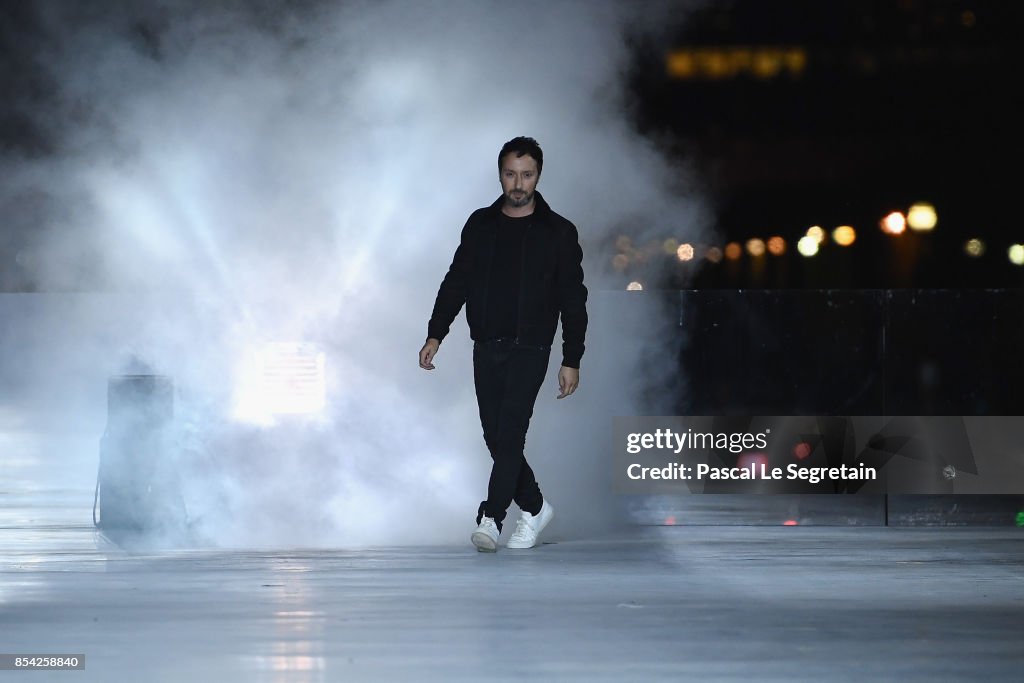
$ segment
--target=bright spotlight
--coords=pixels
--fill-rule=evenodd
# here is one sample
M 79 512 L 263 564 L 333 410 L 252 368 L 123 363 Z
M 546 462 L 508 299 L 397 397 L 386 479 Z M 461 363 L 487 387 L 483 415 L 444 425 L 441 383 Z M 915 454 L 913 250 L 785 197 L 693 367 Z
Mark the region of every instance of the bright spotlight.
M 934 207 L 930 204 L 921 202 L 913 204 L 908 211 L 906 219 L 911 229 L 917 231 L 928 231 L 933 230 L 937 223 L 937 215 Z
M 819 241 L 814 237 L 810 235 L 806 235 L 797 242 L 797 249 L 802 256 L 811 257 L 817 254 L 819 249 Z
M 1009 260 L 1015 265 L 1019 266 L 1024 265 L 1024 245 L 1020 244 L 1014 244 L 1009 248 L 1008 253 Z
M 642 291 L 643 287 L 641 283 L 637 281 L 632 281 L 626 286 L 627 291 Z
M 832 236 L 833 240 L 840 246 L 849 246 L 853 244 L 856 238 L 856 232 L 852 226 L 846 225 L 839 226 L 833 231 Z
M 902 234 L 905 231 L 907 222 L 905 217 L 901 212 L 895 211 L 885 216 L 880 222 L 880 226 L 883 232 L 894 235 Z
M 285 343 L 270 343 L 250 354 L 242 371 L 238 387 L 235 413 L 237 418 L 254 421 L 267 421 L 276 415 L 294 415 L 319 413 L 325 407 L 326 389 L 325 354 L 314 344 L 295 342 Z
M 680 261 L 691 261 L 694 257 L 694 248 L 691 244 L 685 243 L 678 247 L 676 254 Z

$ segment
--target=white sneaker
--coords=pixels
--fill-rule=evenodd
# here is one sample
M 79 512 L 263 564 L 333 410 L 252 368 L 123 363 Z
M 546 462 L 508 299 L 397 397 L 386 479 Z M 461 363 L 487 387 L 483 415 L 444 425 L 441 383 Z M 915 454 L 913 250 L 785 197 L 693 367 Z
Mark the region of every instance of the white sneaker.
M 471 534 L 471 541 L 475 545 L 479 552 L 496 552 L 499 531 L 493 518 L 483 516 L 479 525 L 475 531 Z
M 533 548 L 536 544 L 540 533 L 553 518 L 553 508 L 545 498 L 541 509 L 536 516 L 524 511 L 517 523 L 515 531 L 507 543 L 507 548 L 518 549 Z

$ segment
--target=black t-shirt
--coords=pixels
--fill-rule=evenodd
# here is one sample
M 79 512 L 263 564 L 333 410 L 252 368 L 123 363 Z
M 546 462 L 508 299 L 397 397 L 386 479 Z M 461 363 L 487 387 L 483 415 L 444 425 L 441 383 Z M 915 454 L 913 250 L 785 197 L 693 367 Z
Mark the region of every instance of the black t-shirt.
M 531 216 L 515 218 L 508 216 L 502 212 L 499 216 L 494 254 L 490 270 L 485 325 L 485 339 L 517 336 L 519 299 L 522 268 L 524 237 Z

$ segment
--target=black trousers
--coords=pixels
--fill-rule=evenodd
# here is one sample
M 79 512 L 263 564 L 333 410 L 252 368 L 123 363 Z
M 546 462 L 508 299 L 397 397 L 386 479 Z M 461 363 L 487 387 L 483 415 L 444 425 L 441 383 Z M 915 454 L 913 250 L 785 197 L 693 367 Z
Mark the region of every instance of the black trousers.
M 488 485 L 487 499 L 481 502 L 477 516 L 478 525 L 482 515 L 493 518 L 500 530 L 508 508 L 513 500 L 524 511 L 537 515 L 542 506 L 543 499 L 532 469 L 525 459 L 524 448 L 527 431 L 537 395 L 545 377 L 550 355 L 550 347 L 519 345 L 512 338 L 475 343 L 473 353 L 475 386 L 484 438 L 493 462 Z

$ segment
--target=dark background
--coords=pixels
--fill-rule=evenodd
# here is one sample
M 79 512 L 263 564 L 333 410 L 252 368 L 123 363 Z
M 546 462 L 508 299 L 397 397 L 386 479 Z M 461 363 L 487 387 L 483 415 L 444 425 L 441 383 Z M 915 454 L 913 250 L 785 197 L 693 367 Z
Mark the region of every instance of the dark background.
M 667 75 L 665 46 L 639 45 L 631 85 L 636 101 L 636 125 L 680 158 L 694 161 L 716 206 L 717 228 L 726 241 L 781 235 L 787 242 L 787 253 L 756 265 L 746 253 L 739 263 L 695 266 L 664 257 L 654 277 L 649 264 L 623 272 L 623 280 L 647 277 L 665 287 L 889 288 L 894 287 L 958 288 L 1021 287 L 1024 269 L 1009 262 L 1007 247 L 1024 241 L 1024 225 L 1018 211 L 1021 106 L 1019 92 L 1022 3 L 939 0 L 892 0 L 884 2 L 739 0 L 711 3 L 697 12 L 671 37 L 669 49 L 798 48 L 807 56 L 802 70 L 764 78 L 744 69 L 729 77 L 673 78 Z M 883 234 L 877 224 L 890 211 L 903 211 L 919 200 L 935 205 L 939 223 L 932 233 Z M 810 260 L 796 253 L 796 241 L 813 224 L 829 230 L 844 223 L 857 229 L 857 242 L 847 249 L 828 244 Z M 979 259 L 966 256 L 963 244 L 972 237 L 983 240 L 987 249 Z
M 673 157 L 693 165 L 695 192 L 711 199 L 720 245 L 697 245 L 698 257 L 686 264 L 656 248 L 618 272 L 621 286 L 637 279 L 647 288 L 1018 288 L 1024 283 L 1024 269 L 1006 258 L 1009 245 L 1024 242 L 1024 224 L 1018 206 L 1020 96 L 1022 4 L 1011 0 L 894 0 L 863 2 L 844 0 L 723 0 L 703 3 L 676 3 L 665 35 L 631 40 L 635 56 L 627 79 L 630 123 Z M 38 158 L 61 153 L 61 132 L 91 115 L 86 104 L 60 101 L 38 56 L 52 40 L 32 3 L 7 2 L 0 9 L 0 148 L 6 157 Z M 700 49 L 727 53 L 731 51 L 800 50 L 803 67 L 766 76 L 748 68 L 714 78 L 703 72 L 687 79 L 669 76 L 666 65 L 672 51 Z M 0 235 L 1 291 L 36 291 L 32 278 L 14 276 L 26 234 L 48 211 L 46 197 L 21 196 L 0 208 L 4 221 Z M 936 206 L 939 222 L 933 233 L 888 236 L 877 227 L 881 217 L 922 200 Z M 786 239 L 786 254 L 714 263 L 702 257 L 701 249 L 773 234 Z M 817 256 L 808 259 L 797 252 L 796 242 L 812 224 L 830 231 L 841 223 L 855 227 L 858 240 L 848 249 L 827 242 Z M 253 4 L 252 17 L 272 27 L 283 8 L 317 4 L 310 1 Z M 156 49 L 160 25 L 141 22 L 130 29 L 138 50 Z M 985 251 L 978 259 L 966 256 L 963 244 L 972 237 L 985 241 Z M 600 254 L 589 255 L 607 262 L 616 255 L 616 245 L 602 245 Z M 56 110 L 60 116 L 40 117 L 37 112 Z

